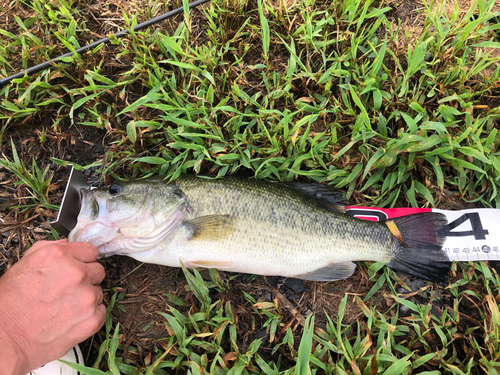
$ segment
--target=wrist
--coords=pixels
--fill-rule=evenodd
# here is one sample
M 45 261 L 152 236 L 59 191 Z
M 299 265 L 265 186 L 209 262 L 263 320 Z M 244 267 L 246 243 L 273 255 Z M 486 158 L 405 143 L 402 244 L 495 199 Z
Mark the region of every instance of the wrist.
M 29 367 L 27 358 L 25 358 L 24 352 L 19 348 L 17 344 L 11 340 L 5 332 L 4 332 L 0 326 L 0 367 L 2 370 L 2 374 L 9 375 L 25 375 L 31 370 Z
M 11 313 L 18 310 L 9 298 L 1 298 L 5 296 L 0 296 L 0 364 L 1 374 L 14 375 L 25 375 L 31 370 L 29 362 L 24 348 L 20 347 L 19 340 L 22 340 L 22 336 L 16 327 L 18 328 L 23 325 L 13 317 Z M 8 293 L 8 288 L 0 283 L 0 289 L 4 293 Z

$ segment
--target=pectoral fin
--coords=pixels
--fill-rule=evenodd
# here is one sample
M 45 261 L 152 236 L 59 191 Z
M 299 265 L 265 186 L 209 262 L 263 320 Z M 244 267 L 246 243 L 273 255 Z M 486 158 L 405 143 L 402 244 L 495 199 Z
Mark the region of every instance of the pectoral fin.
M 348 261 L 346 262 L 334 263 L 327 266 L 308 273 L 302 274 L 293 277 L 306 280 L 313 281 L 334 281 L 344 279 L 350 277 L 353 273 L 357 265 L 352 262 Z
M 187 226 L 192 230 L 190 240 L 203 240 L 212 241 L 219 240 L 231 234 L 234 230 L 234 219 L 229 215 L 209 215 L 200 217 L 184 223 Z

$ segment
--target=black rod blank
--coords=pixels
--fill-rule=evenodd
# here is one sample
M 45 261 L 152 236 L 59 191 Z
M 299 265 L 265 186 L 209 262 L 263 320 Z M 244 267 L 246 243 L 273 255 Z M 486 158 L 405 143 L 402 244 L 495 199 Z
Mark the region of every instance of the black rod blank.
M 46 69 L 53 65 L 62 58 L 73 56 L 74 52 L 69 52 L 50 60 L 27 69 L 0 80 L 0 87 L 1 87 L 9 83 L 14 79 L 20 78 Z M 183 12 L 183 7 L 180 7 L 137 25 L 133 29 L 134 31 L 138 31 L 142 29 L 164 20 L 180 13 Z M 110 38 L 104 38 L 75 50 L 76 53 L 81 54 L 89 50 L 93 49 L 101 44 L 105 44 L 110 42 Z M 190 9 L 191 9 L 211 0 L 198 0 L 188 4 Z M 128 34 L 130 30 L 126 29 L 114 34 L 114 37 L 120 38 Z

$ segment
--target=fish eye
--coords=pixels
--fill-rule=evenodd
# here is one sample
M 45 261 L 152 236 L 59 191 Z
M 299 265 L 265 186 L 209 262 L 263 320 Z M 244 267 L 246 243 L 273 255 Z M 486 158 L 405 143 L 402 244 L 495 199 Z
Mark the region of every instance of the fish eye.
M 111 195 L 115 195 L 119 193 L 123 190 L 123 187 L 121 185 L 117 184 L 112 184 L 109 188 L 108 190 Z

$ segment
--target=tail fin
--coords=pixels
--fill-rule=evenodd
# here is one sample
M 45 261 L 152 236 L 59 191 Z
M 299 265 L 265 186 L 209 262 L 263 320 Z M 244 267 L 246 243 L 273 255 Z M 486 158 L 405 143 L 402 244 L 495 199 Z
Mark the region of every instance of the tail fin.
M 434 281 L 445 281 L 451 264 L 447 254 L 443 251 L 441 247 L 446 238 L 438 234 L 439 230 L 448 223 L 445 215 L 438 213 L 421 213 L 393 219 L 386 223 L 393 234 L 397 239 L 394 245 L 391 259 L 386 265 L 392 268 L 422 278 Z

